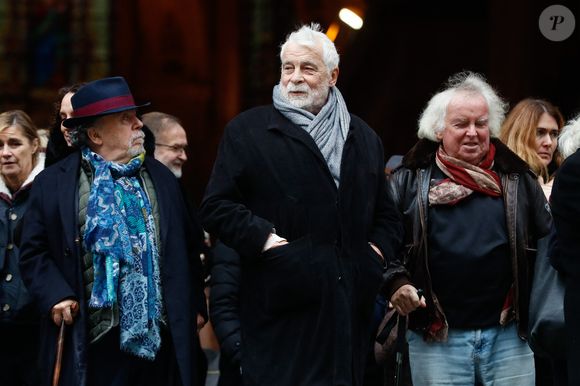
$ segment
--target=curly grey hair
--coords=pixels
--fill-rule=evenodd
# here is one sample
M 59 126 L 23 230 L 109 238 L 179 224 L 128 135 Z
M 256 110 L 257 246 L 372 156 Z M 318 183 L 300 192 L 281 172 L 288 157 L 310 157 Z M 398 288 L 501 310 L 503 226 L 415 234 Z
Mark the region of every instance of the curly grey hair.
M 580 147 L 580 114 L 573 119 L 568 122 L 562 129 L 558 141 L 558 149 L 560 153 L 564 159 L 576 152 Z
M 446 89 L 434 95 L 428 103 L 419 120 L 418 137 L 438 141 L 437 134 L 445 129 L 445 121 L 448 105 L 457 92 L 467 92 L 481 95 L 486 100 L 488 107 L 488 124 L 492 138 L 499 136 L 500 129 L 507 110 L 507 103 L 502 100 L 492 87 L 488 84 L 483 76 L 479 74 L 471 72 L 461 72 L 450 77 L 448 81 Z

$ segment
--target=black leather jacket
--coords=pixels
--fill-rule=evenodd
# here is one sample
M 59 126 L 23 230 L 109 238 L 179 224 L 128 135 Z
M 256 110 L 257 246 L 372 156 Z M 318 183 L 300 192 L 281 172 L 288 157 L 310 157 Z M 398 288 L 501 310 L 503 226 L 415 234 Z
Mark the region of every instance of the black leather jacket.
M 446 338 L 448 328 L 444 312 L 433 293 L 428 265 L 429 251 L 426 225 L 427 221 L 429 184 L 439 143 L 422 139 L 404 157 L 402 164 L 389 179 L 389 185 L 394 202 L 402 214 L 405 228 L 405 246 L 396 259 L 389 261 L 385 279 L 385 293 L 389 299 L 396 290 L 406 283 L 425 290 L 427 308 L 418 310 L 412 313 L 409 320 L 410 328 L 423 332 L 426 339 L 442 340 Z M 513 293 L 513 309 L 506 315 L 502 314 L 501 323 L 506 323 L 513 319 L 518 323 L 518 334 L 524 339 L 527 335 L 529 297 L 536 251 L 537 240 L 548 233 L 551 221 L 550 209 L 536 177 L 530 170 L 527 164 L 498 140 L 491 139 L 496 148 L 494 167 L 501 179 L 514 278 Z M 437 334 L 432 333 L 434 323 L 441 323 Z

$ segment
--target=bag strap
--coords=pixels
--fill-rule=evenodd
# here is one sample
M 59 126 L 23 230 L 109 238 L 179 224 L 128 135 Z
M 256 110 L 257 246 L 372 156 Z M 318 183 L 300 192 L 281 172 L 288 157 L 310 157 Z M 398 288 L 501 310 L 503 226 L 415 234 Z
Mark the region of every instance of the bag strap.
M 383 327 L 377 335 L 375 340 L 382 345 L 385 343 L 390 334 L 393 329 L 397 324 L 398 318 L 398 313 L 393 309 L 386 313 L 385 317 L 387 320 Z

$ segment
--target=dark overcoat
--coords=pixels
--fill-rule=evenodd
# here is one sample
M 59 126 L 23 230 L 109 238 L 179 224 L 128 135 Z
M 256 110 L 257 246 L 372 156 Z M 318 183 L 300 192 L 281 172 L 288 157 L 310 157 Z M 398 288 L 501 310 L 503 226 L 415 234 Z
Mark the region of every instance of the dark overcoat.
M 558 253 L 551 254 L 554 266 L 562 273 L 565 280 L 566 288 L 564 310 L 568 341 L 567 361 L 568 365 L 568 385 L 580 385 L 580 331 L 580 267 L 580 150 L 577 150 L 574 154 L 568 157 L 557 172 L 551 195 L 551 205 L 557 237 L 557 243 Z
M 246 385 L 308 386 L 327 385 L 361 385 L 367 350 L 372 338 L 371 324 L 374 301 L 381 282 L 383 267 L 379 257 L 367 243 L 374 242 L 386 256 L 390 256 L 400 243 L 402 230 L 398 215 L 386 190 L 383 149 L 380 139 L 362 120 L 353 115 L 342 156 L 340 184 L 337 188 L 325 160 L 311 136 L 304 130 L 292 123 L 271 106 L 263 106 L 244 112 L 227 125 L 201 209 L 205 229 L 236 250 L 241 257 L 242 374 Z M 262 249 L 273 227 L 278 235 L 287 239 L 290 243 L 262 253 Z
M 67 298 L 77 299 L 82 307 L 73 325 L 67 328 L 60 386 L 82 386 L 86 384 L 88 343 L 86 301 L 83 285 L 78 217 L 78 194 L 80 163 L 80 153 L 76 152 L 41 173 L 36 179 L 31 192 L 29 209 L 24 222 L 20 262 L 23 278 L 30 292 L 38 303 L 42 314 L 42 340 L 41 349 L 43 384 L 49 384 L 54 363 L 58 329 L 50 318 L 50 311 L 55 304 Z M 163 298 L 180 374 L 184 385 L 195 385 L 195 365 L 196 313 L 204 314 L 205 302 L 203 298 L 199 252 L 199 247 L 190 242 L 190 224 L 177 180 L 165 166 L 150 157 L 146 157 L 144 164 L 154 185 L 160 216 L 159 222 L 161 242 L 161 274 Z
M 210 318 L 217 338 L 220 344 L 220 351 L 219 366 L 220 374 L 218 386 L 241 386 L 240 362 L 242 349 L 241 344 L 240 299 L 240 286 L 241 280 L 240 257 L 235 251 L 218 241 L 212 251 L 211 286 L 209 306 Z

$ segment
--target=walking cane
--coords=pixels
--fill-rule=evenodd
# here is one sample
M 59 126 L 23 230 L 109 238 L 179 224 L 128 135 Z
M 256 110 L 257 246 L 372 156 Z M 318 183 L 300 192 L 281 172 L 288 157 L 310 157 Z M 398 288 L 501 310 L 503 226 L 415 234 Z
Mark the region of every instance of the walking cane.
M 407 316 L 398 315 L 397 336 L 395 346 L 395 373 L 394 386 L 399 386 L 403 385 L 403 362 L 405 346 L 406 339 L 407 321 Z
M 52 386 L 58 386 L 60 376 L 62 360 L 63 348 L 64 344 L 65 326 L 64 317 L 60 326 L 57 342 L 56 356 L 54 368 Z
M 395 344 L 395 373 L 394 386 L 400 386 L 404 385 L 403 376 L 403 363 L 406 346 L 407 318 L 407 316 L 398 315 L 397 330 L 397 336 Z M 421 289 L 417 289 L 417 295 L 420 299 L 423 297 L 424 291 Z

